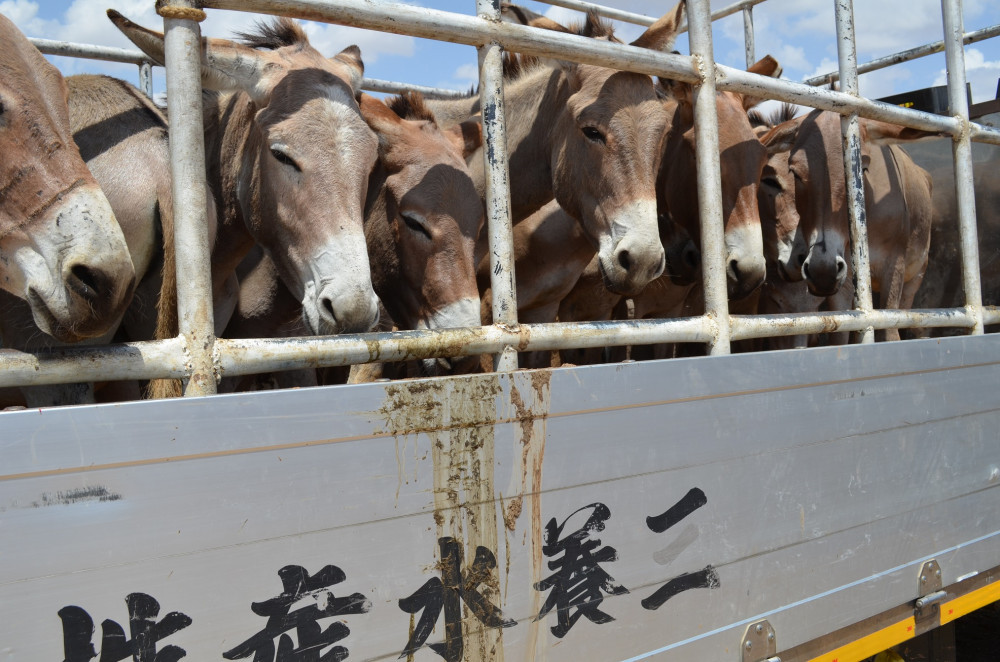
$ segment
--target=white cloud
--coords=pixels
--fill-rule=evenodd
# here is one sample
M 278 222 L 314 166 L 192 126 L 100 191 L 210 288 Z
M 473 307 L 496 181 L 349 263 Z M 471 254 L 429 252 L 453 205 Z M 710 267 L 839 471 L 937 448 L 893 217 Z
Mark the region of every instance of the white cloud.
M 990 100 L 996 98 L 998 82 L 1000 75 L 1000 61 L 988 61 L 980 50 L 975 48 L 966 48 L 965 54 L 966 72 L 967 80 L 970 84 L 972 89 L 972 98 L 974 103 Z M 947 85 L 947 70 L 940 70 L 933 84 L 938 85 Z

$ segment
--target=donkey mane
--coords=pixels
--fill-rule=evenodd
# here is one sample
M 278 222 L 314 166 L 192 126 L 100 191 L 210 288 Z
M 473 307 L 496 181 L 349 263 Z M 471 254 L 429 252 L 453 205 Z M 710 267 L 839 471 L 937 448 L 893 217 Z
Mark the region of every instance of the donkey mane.
M 421 93 L 413 91 L 408 91 L 384 100 L 389 108 L 398 115 L 401 119 L 418 120 L 424 120 L 436 122 L 434 114 L 426 104 Z
M 236 33 L 236 38 L 245 45 L 257 49 L 275 50 L 282 47 L 309 44 L 308 39 L 302 27 L 296 22 L 290 19 L 282 17 L 270 22 L 263 21 L 256 23 L 252 31 Z
M 760 126 L 772 127 L 776 126 L 794 118 L 799 110 L 797 106 L 787 102 L 783 102 L 780 106 L 768 115 L 756 108 L 749 110 L 748 115 L 749 120 L 752 127 L 762 127 Z
M 615 36 L 613 27 L 611 23 L 592 11 L 588 11 L 586 19 L 582 25 L 568 27 L 572 33 L 589 38 L 603 38 L 615 43 L 623 43 Z

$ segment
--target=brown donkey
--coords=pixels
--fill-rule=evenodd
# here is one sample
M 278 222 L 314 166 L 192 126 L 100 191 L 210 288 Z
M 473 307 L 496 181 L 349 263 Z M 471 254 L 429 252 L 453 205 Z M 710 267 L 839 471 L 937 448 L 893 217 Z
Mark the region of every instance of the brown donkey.
M 216 298 L 232 291 L 236 267 L 255 243 L 261 245 L 275 263 L 278 274 L 301 305 L 304 324 L 314 334 L 368 331 L 378 319 L 377 299 L 372 287 L 362 224 L 362 208 L 367 178 L 376 157 L 376 138 L 361 116 L 354 94 L 364 71 L 358 48 L 350 47 L 331 59 L 323 56 L 310 46 L 304 32 L 294 21 L 280 19 L 242 37 L 244 44 L 221 39 L 202 39 L 202 78 L 205 85 L 233 94 L 205 93 L 204 104 L 208 181 L 220 207 L 219 232 L 212 255 L 213 288 Z M 153 59 L 163 63 L 163 34 L 136 25 L 111 9 L 107 15 L 123 33 Z M 217 299 L 216 311 L 225 308 Z M 236 305 L 232 296 L 229 311 Z M 221 328 L 226 318 L 216 321 Z
M 117 323 L 132 296 L 135 274 L 126 244 L 108 201 L 84 163 L 71 136 L 67 107 L 67 87 L 61 75 L 6 17 L 0 16 L 0 211 L 0 288 L 27 303 L 34 325 L 59 342 L 74 342 L 102 335 Z M 3 346 L 18 348 L 9 338 L 1 338 Z
M 861 120 L 862 179 L 864 187 L 873 292 L 879 293 L 879 308 L 909 309 L 927 267 L 932 216 L 931 177 L 896 144 L 939 135 L 871 120 Z M 835 113 L 818 110 L 777 126 L 761 139 L 773 149 L 791 149 L 787 165 L 795 180 L 795 202 L 808 254 L 801 266 L 810 294 L 826 298 L 839 293 L 849 274 L 849 223 L 840 116 Z M 886 339 L 899 339 L 898 329 L 887 329 Z
M 521 58 L 505 87 L 505 110 L 513 219 L 516 224 L 555 198 L 563 209 L 582 224 L 584 231 L 597 248 L 601 273 L 609 288 L 627 294 L 635 293 L 664 271 L 664 253 L 657 234 L 656 181 L 668 117 L 649 76 L 589 65 Z M 671 49 L 683 11 L 683 1 L 631 44 L 656 50 Z M 477 99 L 429 101 L 439 120 L 446 125 L 467 119 L 480 111 Z M 582 30 L 582 35 L 605 40 L 614 40 L 611 29 L 591 14 Z M 480 195 L 485 187 L 483 154 L 474 154 L 469 163 Z
M 392 320 L 399 329 L 434 329 L 480 325 L 479 299 L 473 264 L 474 241 L 483 223 L 483 209 L 464 158 L 480 146 L 481 138 L 478 122 L 441 130 L 419 94 L 412 93 L 388 99 L 388 105 L 368 95 L 360 95 L 361 112 L 378 137 L 379 158 L 370 175 L 365 210 L 365 232 L 374 287 Z M 289 330 L 289 324 L 297 315 L 297 306 L 276 280 L 272 263 L 263 255 L 255 264 L 246 264 L 246 273 L 241 275 L 240 306 L 225 334 L 231 337 L 270 337 Z M 421 362 L 426 375 L 454 366 L 443 360 L 431 359 Z

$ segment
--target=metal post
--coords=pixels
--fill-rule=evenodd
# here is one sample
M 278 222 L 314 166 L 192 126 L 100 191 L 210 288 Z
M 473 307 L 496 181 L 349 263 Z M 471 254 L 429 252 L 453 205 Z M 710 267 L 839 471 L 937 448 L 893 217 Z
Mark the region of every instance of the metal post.
M 753 22 L 753 5 L 745 5 L 742 10 L 743 16 L 746 63 L 748 69 L 756 62 L 755 51 L 755 38 Z
M 853 112 L 840 118 L 844 140 L 844 161 L 848 200 L 848 211 L 850 219 L 853 275 L 855 290 L 855 307 L 865 313 L 873 310 L 863 177 L 861 157 L 860 122 L 857 112 Z M 853 9 L 853 0 L 835 0 L 835 8 L 839 67 L 842 91 L 855 97 L 859 96 Z M 874 327 L 867 327 L 861 334 L 861 343 L 874 343 Z
M 688 3 L 689 36 L 691 53 L 701 76 L 701 82 L 694 87 L 695 134 L 696 148 L 697 190 L 699 203 L 705 297 L 705 314 L 716 324 L 715 339 L 709 343 L 709 353 L 713 355 L 728 354 L 730 350 L 730 328 L 725 261 L 725 247 L 721 193 L 721 178 L 718 139 L 718 123 L 716 101 L 716 82 L 710 17 L 708 0 L 693 0 Z
M 140 89 L 148 98 L 152 99 L 153 94 L 152 77 L 152 66 L 150 62 L 145 62 L 139 65 L 139 71 Z
M 478 47 L 480 74 L 480 102 L 484 140 L 483 152 L 486 177 L 486 217 L 488 225 L 493 319 L 495 324 L 510 327 L 517 327 L 517 310 L 513 253 L 512 225 L 510 215 L 510 194 L 503 92 L 502 46 L 495 41 Z M 499 0 L 477 0 L 477 15 L 484 21 L 500 22 Z M 509 371 L 517 368 L 517 353 L 513 346 L 509 346 L 493 358 L 496 371 Z
M 200 27 L 198 21 L 178 18 L 164 18 L 167 87 L 170 93 L 168 112 L 171 133 L 170 146 L 175 233 L 178 319 L 180 334 L 185 340 L 190 373 L 185 389 L 186 397 L 216 393 L 216 373 L 213 359 L 215 342 L 207 226 L 207 194 L 201 91 Z M 174 0 L 176 7 L 195 9 L 195 0 Z
M 964 30 L 961 0 L 943 0 L 942 5 L 950 113 L 963 123 L 963 130 L 952 140 L 961 243 L 963 282 L 966 300 L 966 308 L 976 321 L 971 333 L 975 335 L 983 333 L 983 314 L 975 202 L 974 179 L 968 118 L 969 112 L 966 85 L 963 39 Z

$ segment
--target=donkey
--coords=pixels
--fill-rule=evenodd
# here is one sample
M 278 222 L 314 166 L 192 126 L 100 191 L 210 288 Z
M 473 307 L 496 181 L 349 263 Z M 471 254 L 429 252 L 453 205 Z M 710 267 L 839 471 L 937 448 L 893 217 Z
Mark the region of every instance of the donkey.
M 730 92 L 717 92 L 716 107 L 719 120 L 719 146 L 726 256 L 727 290 L 732 301 L 753 297 L 765 278 L 764 247 L 757 201 L 757 191 L 769 151 L 756 136 L 747 117 L 747 110 L 763 100 Z M 695 161 L 695 136 L 693 128 L 693 90 L 689 84 L 664 79 L 660 81 L 670 118 L 658 184 L 661 213 L 669 220 L 661 224 L 664 232 L 670 230 L 675 237 L 693 239 L 695 247 L 684 259 L 674 261 L 681 267 L 687 266 L 692 258 L 700 253 L 700 228 Z M 632 315 L 638 319 L 701 314 L 701 296 L 690 292 L 697 286 L 693 277 L 680 279 L 678 269 L 661 276 L 633 297 Z M 589 265 L 575 288 L 560 304 L 559 319 L 563 321 L 606 320 L 623 311 L 621 296 L 601 289 L 594 265 Z M 747 70 L 761 75 L 780 76 L 780 66 L 772 57 L 767 56 Z M 593 362 L 596 353 L 583 351 L 563 354 L 570 363 Z M 689 268 L 686 273 L 693 275 L 697 273 Z M 756 305 L 747 300 L 748 307 Z
M 927 266 L 933 213 L 930 175 L 920 167 L 896 144 L 940 135 L 867 119 L 861 121 L 861 155 L 873 292 L 879 293 L 878 306 L 891 309 L 910 308 Z M 795 180 L 795 203 L 808 253 L 802 265 L 802 274 L 812 295 L 826 298 L 837 294 L 847 279 L 850 268 L 846 257 L 849 245 L 849 224 L 840 117 L 836 113 L 816 110 L 803 117 L 786 121 L 761 138 L 773 150 L 790 150 L 788 166 Z M 899 340 L 898 329 L 886 329 L 885 339 Z
M 379 157 L 369 177 L 365 213 L 365 232 L 375 290 L 394 324 L 401 329 L 431 329 L 480 325 L 479 298 L 473 266 L 475 240 L 483 224 L 483 208 L 464 158 L 481 145 L 480 124 L 473 122 L 441 130 L 420 94 L 410 93 L 388 99 L 388 105 L 366 94 L 359 95 L 362 114 L 378 137 Z M 225 334 L 230 337 L 269 337 L 290 329 L 299 307 L 275 279 L 273 264 L 264 255 L 242 273 L 239 307 Z M 457 367 L 441 359 L 428 359 L 421 363 L 425 374 L 438 374 L 441 369 Z
M 206 38 L 202 42 L 202 80 L 210 89 L 203 96 L 208 182 L 220 208 L 218 232 L 212 256 L 212 279 L 219 327 L 223 327 L 236 302 L 234 283 L 236 267 L 256 242 L 269 254 L 282 281 L 301 304 L 304 325 L 315 335 L 366 331 L 376 324 L 379 309 L 371 281 L 362 223 L 362 210 L 367 174 L 376 160 L 377 140 L 361 115 L 355 96 L 364 69 L 359 50 L 353 45 L 329 60 L 311 47 L 301 27 L 288 19 L 280 19 L 241 36 L 244 43 Z M 163 35 L 133 23 L 111 9 L 107 15 L 128 38 L 157 62 L 164 62 Z M 228 306 L 219 302 L 229 293 Z
M 6 17 L 0 16 L 0 143 L 0 288 L 26 303 L 35 326 L 57 342 L 70 343 L 100 336 L 116 324 L 132 297 L 135 274 L 126 243 L 108 201 L 84 163 L 71 137 L 67 106 L 67 87 L 61 75 Z M 25 349 L 4 335 L 3 346 Z
M 520 57 L 504 89 L 513 221 L 520 222 L 554 197 L 567 214 L 579 221 L 596 246 L 602 275 L 610 289 L 632 295 L 663 272 L 666 263 L 657 233 L 656 180 L 668 117 L 649 76 L 588 65 Z M 656 50 L 671 49 L 683 11 L 682 1 L 631 44 Z M 444 126 L 466 120 L 480 111 L 477 98 L 428 102 Z M 613 40 L 612 30 L 594 15 L 589 15 L 581 34 L 598 39 Z M 477 152 L 469 162 L 480 195 L 485 191 L 484 158 Z

